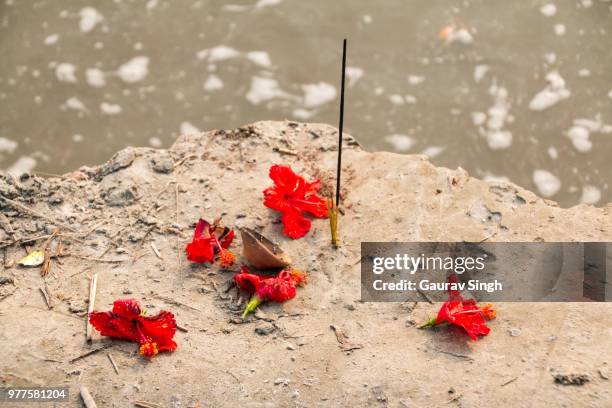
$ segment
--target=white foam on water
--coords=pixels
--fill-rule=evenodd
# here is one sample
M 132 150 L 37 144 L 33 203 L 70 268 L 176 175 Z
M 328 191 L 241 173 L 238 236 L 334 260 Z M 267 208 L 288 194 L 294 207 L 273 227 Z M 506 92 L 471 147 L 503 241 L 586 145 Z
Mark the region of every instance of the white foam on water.
M 133 83 L 138 82 L 144 79 L 148 74 L 149 57 L 143 56 L 136 56 L 130 60 L 120 66 L 117 71 L 117 75 L 121 78 L 120 79 L 127 83 Z
M 69 63 L 59 63 L 55 68 L 55 75 L 59 81 L 64 82 L 76 83 L 77 79 L 75 74 L 76 70 L 76 65 Z
M 565 81 L 556 70 L 547 74 L 546 77 L 548 84 L 546 88 L 536 94 L 529 103 L 529 108 L 534 111 L 542 111 L 555 105 L 559 102 L 570 97 L 571 93 L 566 87 Z
M 612 99 L 612 89 L 610 89 L 610 91 L 608 93 L 608 97 Z
M 53 45 L 57 43 L 59 39 L 59 34 L 50 34 L 52 35 L 48 35 L 44 40 L 44 44 L 47 45 Z
M 554 27 L 554 31 L 557 36 L 561 36 L 565 35 L 566 31 L 566 28 L 564 24 L 555 24 Z
M 332 85 L 328 83 L 322 82 L 314 84 L 306 84 L 301 86 L 304 92 L 304 107 L 309 108 L 317 107 L 323 105 L 332 101 L 336 98 L 337 93 L 336 88 Z
M 15 176 L 19 176 L 25 173 L 31 172 L 37 165 L 37 161 L 33 158 L 29 156 L 22 156 L 10 167 L 7 169 L 7 173 L 11 174 Z
M 405 101 L 402 95 L 396 94 L 394 94 L 389 96 L 389 100 L 392 104 L 397 105 L 401 105 L 405 103 Z
M 258 0 L 256 4 L 255 3 L 255 8 L 261 8 L 273 6 L 277 5 L 283 2 L 281 1 L 283 0 Z
M 188 121 L 185 121 L 180 124 L 180 133 L 183 135 L 196 134 L 200 134 L 201 132 L 202 131 Z
M 556 62 L 557 58 L 556 54 L 553 52 L 549 52 L 544 55 L 544 58 L 548 64 L 553 64 Z
M 68 108 L 79 111 L 87 111 L 87 110 L 84 104 L 76 97 L 71 97 L 66 101 L 64 105 Z
M 13 154 L 12 153 L 17 149 L 18 145 L 18 142 L 9 139 L 4 137 L 0 137 L 0 152 Z
M 90 68 L 85 71 L 86 76 L 86 80 L 89 85 L 93 87 L 100 88 L 106 86 L 106 80 L 104 72 L 96 68 Z
M 578 71 L 578 75 L 581 77 L 590 77 L 591 75 L 591 71 L 589 69 L 583 68 Z
M 601 199 L 602 193 L 600 189 L 594 186 L 590 185 L 583 186 L 581 199 L 581 203 L 590 204 L 594 204 L 598 203 Z
M 223 10 L 231 12 L 243 12 L 249 10 L 249 6 L 245 5 L 229 4 L 222 6 L 222 8 Z
M 446 43 L 450 44 L 456 42 L 466 45 L 472 44 L 474 42 L 474 38 L 470 31 L 465 28 L 457 28 L 452 26 L 448 27 L 444 30 L 444 36 Z
M 160 138 L 155 136 L 149 138 L 148 142 L 151 147 L 158 148 L 162 147 L 162 142 Z M 184 132 L 183 134 L 185 134 Z
M 410 85 L 418 85 L 425 81 L 425 77 L 424 76 L 416 75 L 409 75 L 408 77 L 408 81 Z
M 272 65 L 270 57 L 268 53 L 264 51 L 251 51 L 246 54 L 247 59 L 248 59 L 254 63 L 262 67 L 267 68 L 271 67 Z
M 251 103 L 255 105 L 280 97 L 285 97 L 289 95 L 281 89 L 277 80 L 270 78 L 256 76 L 252 76 L 250 88 L 245 97 Z
M 560 179 L 550 172 L 546 170 L 539 169 L 534 171 L 532 178 L 533 183 L 535 184 L 539 192 L 543 197 L 548 198 L 553 196 L 559 191 L 561 187 L 561 183 Z
M 350 87 L 354 86 L 357 82 L 358 80 L 362 78 L 364 74 L 364 70 L 360 68 L 351 66 L 347 66 L 345 74 L 348 82 L 348 86 Z
M 223 81 L 217 76 L 213 74 L 211 74 L 207 79 L 204 84 L 203 86 L 204 90 L 209 91 L 213 91 L 222 89 L 224 86 Z
M 407 152 L 414 145 L 415 141 L 412 137 L 404 134 L 393 134 L 385 137 L 385 141 L 392 146 L 396 151 L 401 152 Z
M 86 7 L 81 9 L 79 13 L 80 17 L 79 27 L 82 32 L 89 32 L 94 29 L 96 25 L 104 20 L 103 15 L 98 12 L 95 8 L 91 7 Z
M 79 134 L 74 134 L 72 137 L 73 142 L 78 143 L 82 142 L 84 139 L 83 135 Z
M 292 114 L 296 119 L 305 120 L 309 119 L 310 118 L 315 115 L 316 112 L 311 110 L 301 109 L 303 108 L 298 108 L 293 110 Z
M 557 11 L 557 8 L 555 4 L 549 3 L 550 4 L 543 5 L 540 9 L 541 14 L 547 17 L 551 17 L 555 15 Z
M 100 103 L 100 109 L 102 113 L 109 115 L 113 115 L 118 114 L 122 112 L 122 108 L 121 106 L 117 104 L 113 104 L 105 102 Z
M 373 21 L 373 19 L 371 15 L 365 15 L 362 17 L 362 21 L 366 24 L 371 24 Z
M 547 150 L 548 155 L 553 159 L 557 159 L 559 155 L 558 156 L 558 152 L 556 148 L 551 146 Z
M 420 153 L 427 156 L 430 158 L 434 158 L 440 154 L 445 150 L 445 147 L 439 146 L 431 146 L 426 148 Z
M 145 7 L 146 7 L 147 10 L 151 10 L 155 8 L 158 4 L 158 0 L 148 0 Z
M 586 8 L 590 8 L 593 4 L 593 1 L 591 0 L 581 0 L 581 3 L 582 7 Z
M 506 122 L 510 122 L 511 117 L 510 112 L 511 105 L 508 99 L 508 92 L 506 88 L 499 86 L 494 82 L 489 89 L 489 93 L 494 99 L 493 105 L 489 107 L 486 114 L 482 112 L 472 112 L 472 121 L 478 128 L 479 134 L 485 138 L 490 149 L 495 150 L 499 150 L 509 148 L 512 143 L 513 137 L 511 132 L 505 129 Z
M 482 112 L 472 112 L 471 115 L 473 124 L 476 126 L 480 126 L 484 124 L 486 121 L 487 117 L 486 113 Z
M 589 138 L 590 136 L 590 132 L 587 128 L 577 125 L 573 125 L 566 133 L 567 137 L 569 137 L 576 150 L 582 153 L 588 152 L 592 150 L 592 143 Z
M 417 99 L 415 96 L 408 94 L 404 96 L 404 100 L 409 104 L 415 104 L 417 103 Z
M 566 136 L 571 140 L 573 145 L 576 150 L 582 153 L 586 153 L 592 150 L 593 145 L 590 139 L 591 133 L 598 133 L 607 134 L 612 133 L 612 126 L 603 123 L 599 117 L 595 119 L 587 119 L 581 118 L 573 120 L 573 126 L 565 132 Z
M 208 49 L 200 50 L 196 55 L 198 59 L 206 59 L 210 62 L 222 61 L 241 56 L 241 53 L 234 48 L 223 45 L 221 45 Z
M 478 83 L 484 78 L 489 71 L 490 70 L 490 66 L 485 64 L 480 64 L 475 66 L 473 76 L 475 82 Z

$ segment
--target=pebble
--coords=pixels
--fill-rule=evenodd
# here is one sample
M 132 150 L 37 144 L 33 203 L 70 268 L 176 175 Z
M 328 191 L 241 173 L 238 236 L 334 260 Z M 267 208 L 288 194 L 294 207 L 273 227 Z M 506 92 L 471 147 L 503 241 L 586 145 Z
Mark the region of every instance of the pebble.
M 521 335 L 521 330 L 517 328 L 513 328 L 509 330 L 510 335 L 513 337 L 517 337 Z

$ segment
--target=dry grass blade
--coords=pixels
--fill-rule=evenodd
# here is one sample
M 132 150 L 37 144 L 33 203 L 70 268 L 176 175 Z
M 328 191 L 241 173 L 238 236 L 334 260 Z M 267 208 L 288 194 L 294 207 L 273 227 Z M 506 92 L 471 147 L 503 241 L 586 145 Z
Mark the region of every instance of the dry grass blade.
M 349 351 L 364 348 L 361 344 L 351 342 L 345 332 L 339 327 L 330 324 L 330 327 L 334 332 L 340 348 L 343 351 Z

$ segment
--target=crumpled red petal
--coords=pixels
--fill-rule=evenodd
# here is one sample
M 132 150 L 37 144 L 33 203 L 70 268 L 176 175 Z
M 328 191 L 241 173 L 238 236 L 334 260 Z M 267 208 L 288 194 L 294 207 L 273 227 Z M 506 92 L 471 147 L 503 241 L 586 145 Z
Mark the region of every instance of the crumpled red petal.
M 293 239 L 297 239 L 302 237 L 306 235 L 310 229 L 311 225 L 311 221 L 303 216 L 297 212 L 288 212 L 282 215 L 281 220 L 284 226 L 283 231 L 287 236 Z
M 464 300 L 462 301 L 448 301 L 443 304 L 436 319 L 436 324 L 447 322 L 462 327 L 473 340 L 477 340 L 480 335 L 487 335 L 491 330 L 486 326 L 486 322 L 480 309 L 474 300 Z

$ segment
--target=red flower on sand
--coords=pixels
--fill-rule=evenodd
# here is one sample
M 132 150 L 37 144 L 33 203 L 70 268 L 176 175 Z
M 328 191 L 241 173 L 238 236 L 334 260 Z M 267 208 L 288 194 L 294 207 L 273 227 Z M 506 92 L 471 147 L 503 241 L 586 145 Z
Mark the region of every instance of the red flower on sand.
M 289 166 L 281 165 L 272 165 L 269 171 L 269 176 L 274 182 L 274 186 L 268 188 L 264 190 L 264 205 L 267 207 L 282 213 L 281 220 L 284 225 L 284 233 L 291 238 L 296 239 L 304 236 L 309 230 L 311 225 L 311 221 L 303 216 L 303 213 L 308 213 L 318 218 L 326 218 L 328 215 L 327 205 L 324 199 L 317 195 L 320 185 L 320 180 L 316 180 L 312 182 L 308 182 L 302 177 L 294 173 Z
M 208 262 L 213 264 L 215 255 L 219 253 L 219 257 L 221 265 L 226 268 L 232 265 L 235 260 L 235 256 L 227 249 L 231 244 L 235 234 L 233 230 L 219 226 L 220 220 L 215 221 L 212 225 L 203 219 L 200 219 L 195 230 L 193 240 L 186 247 L 187 256 L 190 261 L 200 263 Z
M 233 277 L 239 288 L 253 295 L 247 305 L 242 317 L 245 318 L 249 313 L 253 311 L 264 301 L 271 301 L 281 303 L 294 298 L 296 294 L 296 286 L 303 286 L 307 281 L 307 275 L 303 272 L 296 270 L 284 270 L 274 277 L 268 277 L 250 273 L 249 269 L 244 265 L 241 272 Z
M 447 323 L 462 327 L 473 340 L 477 340 L 479 336 L 485 336 L 490 332 L 490 328 L 486 324 L 486 320 L 493 320 L 496 316 L 496 312 L 491 304 L 487 304 L 481 307 L 479 307 L 474 299 L 465 300 L 457 290 L 449 290 L 449 298 L 442 306 L 438 313 L 437 317 L 432 319 L 419 328 L 434 327 L 443 323 Z M 453 274 L 449 279 L 449 282 L 456 282 L 456 278 Z
M 160 311 L 156 316 L 147 316 L 135 299 L 121 299 L 114 302 L 112 311 L 104 312 L 92 312 L 89 317 L 90 324 L 104 336 L 136 342 L 140 344 L 140 355 L 150 358 L 164 351 L 172 352 L 176 350 L 177 345 L 173 338 L 176 331 L 176 323 L 173 313 L 166 311 Z

